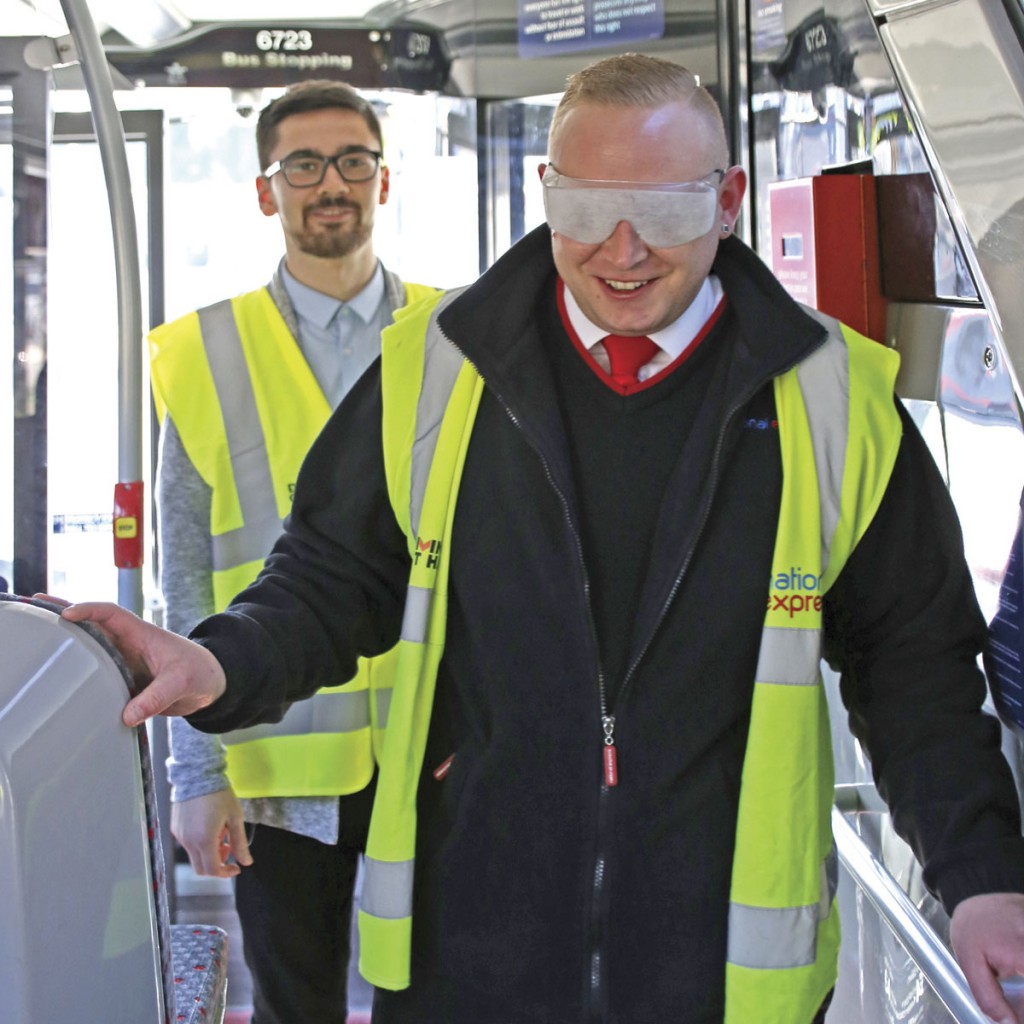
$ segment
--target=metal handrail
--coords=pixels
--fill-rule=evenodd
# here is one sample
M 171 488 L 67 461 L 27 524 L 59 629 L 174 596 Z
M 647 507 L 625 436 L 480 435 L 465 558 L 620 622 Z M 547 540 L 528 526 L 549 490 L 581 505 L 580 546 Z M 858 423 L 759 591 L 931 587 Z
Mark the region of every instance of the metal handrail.
M 839 807 L 832 809 L 832 828 L 840 860 L 852 878 L 903 945 L 939 998 L 958 1024 L 991 1024 L 991 1019 L 979 1009 L 963 975 L 952 954 L 907 895 L 867 846 Z
M 142 480 L 142 336 L 141 291 L 137 234 L 123 127 L 114 99 L 110 69 L 86 0 L 60 0 L 68 27 L 74 39 L 88 96 L 104 171 L 111 217 L 117 286 L 119 359 L 118 392 L 118 473 L 120 482 L 133 484 Z M 118 603 L 139 615 L 143 609 L 142 568 L 118 568 Z

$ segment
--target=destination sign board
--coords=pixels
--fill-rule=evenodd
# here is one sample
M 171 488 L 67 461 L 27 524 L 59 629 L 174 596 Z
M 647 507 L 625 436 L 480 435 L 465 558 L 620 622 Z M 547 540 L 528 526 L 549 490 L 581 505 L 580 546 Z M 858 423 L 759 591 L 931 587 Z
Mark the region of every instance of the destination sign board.
M 131 81 L 149 86 L 222 86 L 248 88 L 280 86 L 315 77 L 344 81 L 358 88 L 402 88 L 417 91 L 443 91 L 451 65 L 435 30 L 410 24 L 383 29 L 360 27 L 317 26 L 306 23 L 297 26 L 254 24 L 200 27 L 169 44 L 149 51 L 106 46 L 106 54 L 112 66 Z

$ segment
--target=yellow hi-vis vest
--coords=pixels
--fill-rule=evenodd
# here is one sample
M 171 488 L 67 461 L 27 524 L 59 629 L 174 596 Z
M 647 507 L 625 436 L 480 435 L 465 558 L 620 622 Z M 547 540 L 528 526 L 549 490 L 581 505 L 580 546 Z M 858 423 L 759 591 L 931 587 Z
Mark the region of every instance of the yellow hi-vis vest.
M 839 940 L 838 912 L 834 905 L 837 865 L 830 827 L 834 771 L 828 715 L 820 674 L 823 599 L 875 514 L 889 479 L 902 435 L 892 398 L 898 356 L 833 320 L 814 314 L 828 327 L 828 339 L 818 350 L 774 382 L 783 470 L 783 487 L 770 590 L 757 670 L 739 808 L 730 898 L 725 1024 L 808 1024 L 835 983 Z M 360 973 L 376 986 L 396 990 L 409 986 L 417 794 L 437 673 L 444 646 L 450 541 L 459 481 L 484 382 L 439 330 L 436 316 L 449 299 L 424 302 L 404 311 L 383 337 L 383 442 L 388 485 L 395 517 L 406 532 L 413 560 L 368 846 L 360 918 Z
M 161 423 L 169 412 L 190 460 L 211 491 L 210 537 L 214 602 L 218 612 L 258 575 L 290 509 L 292 488 L 305 454 L 330 415 L 331 407 L 268 289 L 262 288 L 210 306 L 154 329 L 149 336 L 153 395 Z M 332 796 L 363 789 L 372 776 L 378 735 L 372 735 L 368 691 L 387 676 L 391 652 L 373 661 L 361 660 L 357 676 L 345 685 L 323 688 L 311 699 L 294 704 L 281 721 L 224 734 L 228 776 L 239 797 Z M 422 285 L 402 285 L 395 276 L 386 272 L 386 292 L 391 307 L 435 292 Z

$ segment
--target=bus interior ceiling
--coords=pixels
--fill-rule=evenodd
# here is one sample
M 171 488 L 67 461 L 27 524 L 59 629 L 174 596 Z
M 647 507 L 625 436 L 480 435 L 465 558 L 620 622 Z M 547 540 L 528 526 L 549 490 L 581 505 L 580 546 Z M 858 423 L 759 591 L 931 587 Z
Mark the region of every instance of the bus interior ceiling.
M 898 390 L 922 431 L 955 500 L 982 611 L 993 616 L 1017 524 L 1024 476 L 1020 378 L 1024 364 L 1024 69 L 1019 0 L 750 0 L 654 0 L 650 3 L 393 0 L 379 4 L 295 0 L 285 21 L 277 2 L 220 0 L 94 0 L 89 4 L 109 62 L 128 145 L 147 327 L 269 277 L 281 250 L 274 224 L 253 217 L 254 110 L 298 77 L 337 76 L 366 91 L 382 114 L 394 194 L 379 225 L 381 256 L 406 276 L 450 287 L 470 280 L 543 217 L 535 182 L 553 106 L 567 75 L 599 56 L 628 49 L 669 57 L 691 67 L 720 102 L 736 162 L 744 165 L 751 183 L 739 230 L 795 297 L 846 319 L 902 354 Z M 0 327 L 0 389 L 13 398 L 0 430 L 0 574 L 16 592 L 47 591 L 70 597 L 113 597 L 109 495 L 116 473 L 116 301 L 104 187 L 81 71 L 73 64 L 44 72 L 25 58 L 31 40 L 68 35 L 59 0 L 0 0 L 0 236 L 14 240 L 0 254 L 0 305 L 14 312 Z M 918 1022 L 957 1020 L 863 890 L 846 880 L 840 894 L 852 929 L 830 1024 L 904 1018 L 910 1005 Z M 920 874 L 872 800 L 870 768 L 839 714 L 834 716 L 837 774 L 858 833 L 943 938 L 944 915 L 921 885 Z M 146 515 L 146 612 L 160 618 L 152 568 L 158 555 Z M 1023 763 L 1017 728 L 1006 722 L 1003 744 L 1020 789 Z M 152 426 L 144 420 L 146 451 L 152 451 Z M 560 29 L 543 23 L 558 12 Z

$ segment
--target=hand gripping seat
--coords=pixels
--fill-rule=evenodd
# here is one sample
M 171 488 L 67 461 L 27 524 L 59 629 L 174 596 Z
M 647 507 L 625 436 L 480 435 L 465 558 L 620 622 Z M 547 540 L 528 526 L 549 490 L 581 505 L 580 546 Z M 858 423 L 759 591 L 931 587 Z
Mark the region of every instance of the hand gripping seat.
M 53 605 L 0 594 L 0 1020 L 5 1024 L 67 1024 L 77 1020 L 130 1022 L 136 1024 L 221 1024 L 226 1006 L 227 937 L 221 928 L 171 925 L 164 884 L 164 869 L 146 730 L 126 728 L 119 719 L 133 683 L 119 655 L 96 628 L 64 622 Z

